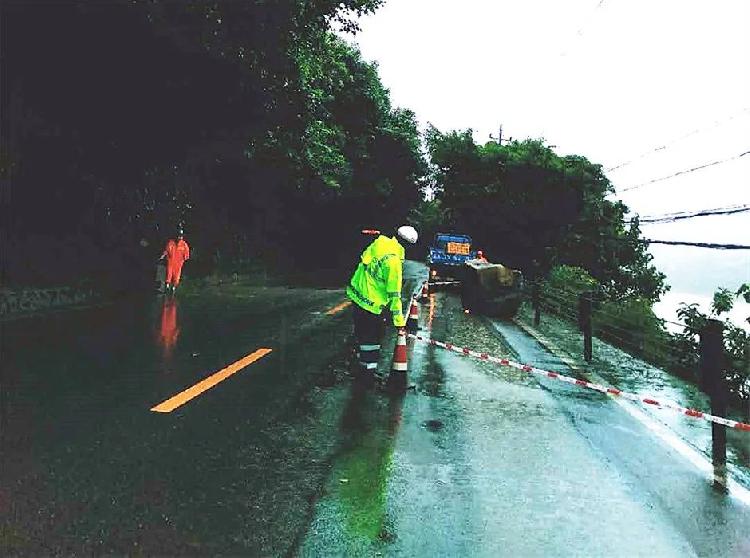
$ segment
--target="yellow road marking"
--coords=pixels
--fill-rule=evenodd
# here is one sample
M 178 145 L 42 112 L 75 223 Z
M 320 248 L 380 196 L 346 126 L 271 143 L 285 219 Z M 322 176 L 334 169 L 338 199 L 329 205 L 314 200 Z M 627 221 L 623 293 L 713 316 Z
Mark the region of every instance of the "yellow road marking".
M 341 311 L 346 308 L 352 304 L 351 301 L 347 300 L 325 312 L 327 316 L 328 315 L 333 315 Z
M 272 349 L 266 348 L 261 348 L 199 382 L 191 387 L 181 392 L 150 409 L 151 411 L 163 413 L 168 413 L 181 406 L 222 381 L 272 352 Z

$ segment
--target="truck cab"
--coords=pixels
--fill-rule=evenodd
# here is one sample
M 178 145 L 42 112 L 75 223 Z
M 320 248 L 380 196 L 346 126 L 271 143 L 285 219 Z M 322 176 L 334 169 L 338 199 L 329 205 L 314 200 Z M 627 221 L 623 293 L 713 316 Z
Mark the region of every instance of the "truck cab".
M 430 270 L 430 281 L 435 281 L 455 279 L 460 279 L 466 262 L 476 257 L 476 251 L 472 251 L 472 238 L 467 235 L 443 233 L 437 233 L 432 244 L 429 249 L 429 254 L 427 260 Z

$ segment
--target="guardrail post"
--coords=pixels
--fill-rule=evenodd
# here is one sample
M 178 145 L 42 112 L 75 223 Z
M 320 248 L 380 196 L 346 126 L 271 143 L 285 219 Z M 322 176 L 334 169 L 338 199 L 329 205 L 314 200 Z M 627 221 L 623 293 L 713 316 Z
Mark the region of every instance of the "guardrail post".
M 540 315 L 541 311 L 540 304 L 540 295 L 541 287 L 538 279 L 533 283 L 532 290 L 532 306 L 534 311 L 534 315 L 533 322 L 534 327 L 538 327 L 540 323 Z
M 588 292 L 584 292 L 579 295 L 579 323 L 580 329 L 583 334 L 584 346 L 584 358 L 587 362 L 591 362 L 592 358 L 592 295 Z
M 711 402 L 711 413 L 716 416 L 726 416 L 728 395 L 728 391 L 723 372 L 724 355 L 723 336 L 723 323 L 711 318 L 700 332 L 700 364 L 703 383 Z M 727 484 L 726 469 L 726 426 L 712 422 L 712 458 L 714 470 L 714 488 L 725 489 Z
M 280 339 L 279 343 L 280 349 L 280 369 L 281 373 L 286 372 L 286 368 L 288 351 L 288 321 L 286 313 L 282 309 L 280 323 Z

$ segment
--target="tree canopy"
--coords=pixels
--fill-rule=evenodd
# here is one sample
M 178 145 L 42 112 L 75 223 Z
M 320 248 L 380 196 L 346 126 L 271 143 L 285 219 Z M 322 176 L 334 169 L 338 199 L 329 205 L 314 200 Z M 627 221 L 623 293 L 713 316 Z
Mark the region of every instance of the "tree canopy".
M 650 265 L 636 220 L 624 225 L 625 205 L 605 198 L 612 189 L 600 167 L 579 156 L 559 157 L 540 141 L 477 145 L 469 132 L 441 133 L 434 129 L 421 138 L 413 111 L 394 107 L 375 66 L 332 30 L 356 31 L 355 16 L 375 11 L 383 0 L 209 0 L 133 0 L 111 3 L 78 1 L 6 0 L 2 5 L 0 179 L 3 185 L 3 283 L 66 282 L 80 276 L 127 277 L 132 271 L 142 277 L 166 238 L 182 223 L 194 250 L 193 272 L 227 262 L 261 259 L 282 268 L 349 269 L 356 257 L 360 228 L 388 229 L 412 217 L 422 226 L 422 239 L 444 225 L 467 232 L 494 258 L 532 274 L 535 260 L 543 268 L 558 262 L 583 267 L 616 296 L 642 295 L 653 301 L 663 289 L 663 277 Z M 420 194 L 432 183 L 437 197 L 426 202 Z M 430 153 L 430 168 L 423 153 L 423 138 Z
M 591 163 L 584 157 L 575 155 L 559 157 L 541 140 L 516 141 L 501 145 L 496 142 L 476 145 L 471 131 L 443 133 L 433 128 L 426 135 L 432 166 L 432 183 L 435 199 L 443 215 L 443 225 L 457 231 L 471 234 L 477 247 L 485 250 L 492 259 L 522 270 L 529 276 L 547 272 L 554 265 L 564 264 L 586 269 L 613 298 L 639 296 L 654 302 L 664 290 L 664 277 L 650 264 L 651 258 L 641 237 L 637 218 L 625 224 L 626 205 L 606 198 L 614 190 L 599 165 Z M 420 208 L 421 213 L 435 218 L 435 209 Z
M 417 200 L 425 167 L 413 113 L 393 107 L 374 65 L 363 61 L 358 51 L 332 32 L 332 24 L 349 31 L 356 28 L 352 16 L 373 11 L 382 0 L 286 0 L 269 4 L 262 0 L 171 1 L 145 0 L 103 4 L 69 0 L 54 3 L 23 0 L 11 0 L 2 6 L 3 117 L 1 171 L 6 188 L 8 259 L 4 259 L 6 280 L 27 282 L 51 276 L 64 281 L 69 276 L 128 264 L 141 238 L 159 246 L 183 222 L 199 259 L 263 257 L 280 265 L 337 266 L 358 245 L 357 231 L 364 226 L 384 226 L 383 217 L 397 222 Z M 41 238 L 53 252 L 72 248 L 52 265 L 40 251 Z

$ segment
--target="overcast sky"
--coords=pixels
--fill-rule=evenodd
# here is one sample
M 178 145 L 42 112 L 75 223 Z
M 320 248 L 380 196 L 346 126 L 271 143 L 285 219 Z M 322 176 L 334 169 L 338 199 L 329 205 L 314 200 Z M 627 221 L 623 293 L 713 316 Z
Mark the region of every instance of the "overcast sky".
M 378 62 L 381 76 L 396 105 L 414 110 L 423 126 L 430 122 L 442 131 L 472 128 L 477 141 L 485 142 L 502 123 L 504 138 L 544 137 L 559 154 L 579 153 L 607 169 L 634 159 L 633 163 L 606 173 L 618 190 L 750 151 L 750 1 L 746 0 L 452 0 L 389 0 L 375 14 L 360 19 L 362 30 L 355 38 L 366 60 Z M 632 210 L 645 215 L 750 203 L 750 154 L 735 160 L 617 194 Z M 652 246 L 656 265 L 666 271 L 673 291 L 706 294 L 719 284 L 732 287 L 750 279 L 750 251 L 723 252 L 701 249 Z M 735 216 L 694 219 L 667 225 L 644 226 L 644 236 L 661 239 L 750 244 L 750 212 Z M 665 148 L 640 157 L 660 146 Z

